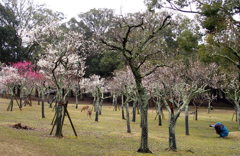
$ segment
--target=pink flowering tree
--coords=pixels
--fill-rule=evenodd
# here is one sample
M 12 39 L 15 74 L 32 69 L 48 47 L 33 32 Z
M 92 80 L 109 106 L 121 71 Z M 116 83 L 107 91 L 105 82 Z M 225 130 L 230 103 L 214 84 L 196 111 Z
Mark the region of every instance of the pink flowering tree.
M 31 100 L 31 95 L 33 90 L 36 85 L 36 82 L 42 79 L 42 75 L 38 72 L 34 70 L 34 65 L 30 62 L 18 62 L 8 66 L 2 67 L 1 74 L 1 84 L 6 87 L 7 87 L 11 96 L 10 104 L 8 108 L 8 110 L 12 110 L 13 104 L 13 99 L 15 98 L 17 103 L 19 106 L 19 108 L 22 108 L 22 100 L 25 96 L 25 102 L 24 100 L 25 105 L 27 104 L 32 105 Z M 16 97 L 16 88 L 17 90 L 17 96 L 18 96 L 20 100 L 19 104 Z
M 20 102 L 20 106 L 22 106 L 22 99 L 25 98 L 24 102 L 25 106 L 27 104 L 32 105 L 31 99 L 31 95 L 34 89 L 36 81 L 37 81 L 42 78 L 42 76 L 39 72 L 34 70 L 35 68 L 35 66 L 30 62 L 18 62 L 13 64 L 12 63 L 12 67 L 16 69 L 21 78 L 21 85 L 18 85 L 19 94 Z

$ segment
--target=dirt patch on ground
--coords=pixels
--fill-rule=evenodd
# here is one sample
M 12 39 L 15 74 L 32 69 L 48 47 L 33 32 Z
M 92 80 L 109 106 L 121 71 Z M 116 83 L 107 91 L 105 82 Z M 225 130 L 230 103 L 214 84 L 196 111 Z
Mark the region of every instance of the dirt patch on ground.
M 237 139 L 239 140 L 240 138 L 240 131 L 232 131 L 234 132 L 230 132 L 228 137 L 230 138 Z
M 11 127 L 17 129 L 30 130 L 34 130 L 34 128 L 24 125 L 20 124 L 22 123 L 18 123 L 16 124 L 15 124 L 9 127 Z

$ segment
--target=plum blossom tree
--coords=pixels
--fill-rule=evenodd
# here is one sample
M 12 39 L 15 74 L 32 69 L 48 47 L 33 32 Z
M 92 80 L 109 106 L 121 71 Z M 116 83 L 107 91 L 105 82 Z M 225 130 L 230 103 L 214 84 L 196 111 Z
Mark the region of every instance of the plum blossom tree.
M 22 79 L 21 80 L 21 84 L 18 85 L 17 88 L 19 91 L 20 104 L 21 108 L 23 104 L 22 102 L 25 97 L 24 103 L 26 106 L 27 102 L 29 105 L 32 105 L 31 99 L 31 95 L 35 85 L 35 81 L 42 78 L 42 76 L 38 71 L 34 71 L 34 65 L 30 62 L 18 62 L 11 65 L 15 68 Z
M 56 100 L 55 117 L 54 124 L 51 133 L 56 125 L 56 129 L 55 136 L 62 137 L 62 128 L 65 116 L 68 115 L 70 122 L 76 136 L 77 136 L 67 109 L 67 104 L 66 97 L 70 90 L 70 86 L 71 80 L 77 77 L 81 77 L 84 75 L 85 65 L 85 59 L 83 55 L 86 49 L 85 44 L 86 42 L 81 34 L 75 32 L 69 31 L 65 31 L 58 26 L 53 24 L 45 28 L 45 29 L 41 35 L 45 35 L 52 41 L 50 42 L 43 41 L 39 43 L 45 52 L 40 58 L 38 62 L 38 66 L 44 71 L 47 77 L 50 77 L 51 81 L 52 81 L 53 87 L 57 89 L 56 96 Z M 38 35 L 36 32 L 35 37 L 37 40 Z
M 195 62 L 190 65 L 189 71 L 187 75 L 183 71 L 184 67 L 183 64 L 177 64 L 179 65 L 172 68 L 157 70 L 155 73 L 154 72 L 157 83 L 155 83 L 155 94 L 160 98 L 162 103 L 164 103 L 169 113 L 169 150 L 173 150 L 173 151 L 177 150 L 176 140 L 175 133 L 175 128 L 177 120 L 181 112 L 185 111 L 186 131 L 189 135 L 188 122 L 188 106 L 195 96 L 200 94 L 206 92 L 206 86 L 214 82 L 210 77 L 209 74 L 212 74 L 211 71 L 208 71 L 206 66 L 204 66 L 198 62 Z M 214 68 L 214 65 L 208 65 L 209 69 Z
M 238 130 L 240 130 L 240 87 L 238 79 L 236 75 L 236 73 L 234 74 L 229 74 L 229 76 L 225 79 L 227 79 L 227 83 L 225 83 L 224 87 L 226 91 L 227 95 L 227 98 L 233 102 L 234 106 L 236 113 L 236 118 L 237 122 Z
M 50 85 L 50 83 L 48 82 L 50 82 L 45 75 L 44 71 L 38 71 L 40 72 L 36 73 L 36 77 L 34 81 L 34 84 L 33 84 L 36 89 L 37 89 L 39 95 L 39 99 L 41 95 L 41 110 L 42 108 L 41 114 L 42 118 L 45 118 L 45 109 L 44 111 L 45 103 L 45 96 L 46 92 L 48 89 Z
M 31 106 L 31 94 L 34 87 L 35 81 L 41 78 L 42 76 L 38 72 L 33 70 L 33 66 L 34 67 L 31 62 L 18 62 L 8 66 L 2 67 L 1 74 L 1 83 L 6 86 L 9 90 L 11 97 L 10 104 L 8 108 L 8 110 L 12 110 L 13 104 L 13 99 L 15 98 L 17 103 L 18 105 L 19 104 L 19 108 L 22 108 L 22 100 L 24 95 L 26 95 L 25 104 L 28 102 Z M 17 98 L 16 100 L 16 95 L 14 91 L 16 89 L 18 89 L 18 95 L 20 99 L 20 102 L 18 103 Z
M 124 108 L 126 113 L 127 131 L 129 133 L 131 133 L 129 110 L 129 102 L 133 102 L 133 117 L 132 121 L 135 122 L 136 120 L 136 107 L 137 99 L 136 90 L 136 86 L 134 80 L 133 75 L 129 67 L 128 67 L 124 70 L 115 71 L 114 77 L 113 77 L 110 88 L 117 94 L 122 96 L 122 119 L 125 119 L 124 110 Z M 118 85 L 115 85 L 116 84 Z
M 161 62 L 149 70 L 144 73 L 141 70 L 142 65 L 147 62 L 147 60 L 154 56 L 158 54 L 161 55 L 161 48 L 163 41 L 161 34 L 162 30 L 167 27 L 170 23 L 170 16 L 159 16 L 159 14 L 151 15 L 153 14 L 132 14 L 126 17 L 122 17 L 121 19 L 117 21 L 115 28 L 109 30 L 108 32 L 109 34 L 107 39 L 101 39 L 102 43 L 112 50 L 119 52 L 123 55 L 133 74 L 136 86 L 138 101 L 140 106 L 141 118 L 141 122 L 140 126 L 142 131 L 141 132 L 141 137 L 140 146 L 137 152 L 146 153 L 151 153 L 148 146 L 148 96 L 145 88 L 142 82 L 143 78 L 155 71 L 159 67 L 166 66 Z
M 0 72 L 0 84 L 7 88 L 9 93 L 10 93 L 10 101 L 9 105 L 7 109 L 8 111 L 12 111 L 13 109 L 13 102 L 15 97 L 14 88 L 19 85 L 22 79 L 20 75 L 18 74 L 17 69 L 12 67 L 13 66 L 6 66 L 2 67 L 2 68 Z M 21 110 L 21 107 L 18 102 L 16 98 L 16 101 L 20 110 Z
M 130 99 L 132 99 L 134 102 L 134 106 L 133 109 L 137 108 L 136 107 L 136 95 L 134 100 L 131 98 L 128 97 L 129 94 L 126 92 L 133 92 L 132 89 L 134 88 L 135 84 L 134 80 L 133 75 L 129 67 L 127 65 L 126 69 L 122 70 L 118 70 L 114 72 L 114 76 L 112 80 L 108 84 L 109 89 L 115 97 L 116 98 L 119 96 L 121 96 L 122 102 L 121 108 L 122 110 L 122 119 L 125 119 L 124 111 L 124 107 L 126 106 L 125 102 L 124 97 L 128 98 L 128 103 Z M 133 110 L 133 115 L 135 118 L 136 111 Z M 116 110 L 116 108 L 117 104 L 115 102 L 114 106 Z M 127 90 L 126 86 L 129 86 Z M 127 91 L 128 90 L 130 91 Z M 134 120 L 135 122 L 135 119 Z
M 103 93 L 104 95 L 104 79 L 97 75 L 91 75 L 89 79 L 85 79 L 85 84 L 84 88 L 86 88 L 86 92 L 91 93 L 93 97 L 93 104 L 95 115 L 95 121 L 98 122 L 99 120 L 99 115 L 101 114 L 101 110 L 102 104 L 104 98 Z

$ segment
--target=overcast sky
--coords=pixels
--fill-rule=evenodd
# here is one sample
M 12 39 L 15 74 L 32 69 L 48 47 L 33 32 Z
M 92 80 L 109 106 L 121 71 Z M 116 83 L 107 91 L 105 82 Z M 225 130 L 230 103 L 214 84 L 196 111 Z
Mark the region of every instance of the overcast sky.
M 144 0 L 34 0 L 36 3 L 41 4 L 46 4 L 47 8 L 49 8 L 53 10 L 63 12 L 67 18 L 70 18 L 76 16 L 80 13 L 86 12 L 87 11 L 93 8 L 110 8 L 115 10 L 116 11 L 114 12 L 119 14 L 122 10 L 122 14 L 124 14 L 128 12 L 131 12 L 144 11 L 146 8 L 144 4 Z

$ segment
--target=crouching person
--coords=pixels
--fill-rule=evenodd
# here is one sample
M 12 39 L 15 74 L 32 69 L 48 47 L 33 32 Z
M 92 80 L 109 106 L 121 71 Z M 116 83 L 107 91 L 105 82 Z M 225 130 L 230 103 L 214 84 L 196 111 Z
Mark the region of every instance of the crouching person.
M 225 126 L 220 122 L 215 123 L 214 125 L 210 125 L 210 127 L 214 127 L 216 131 L 216 132 L 219 136 L 223 138 L 228 136 L 229 132 L 226 126 Z

